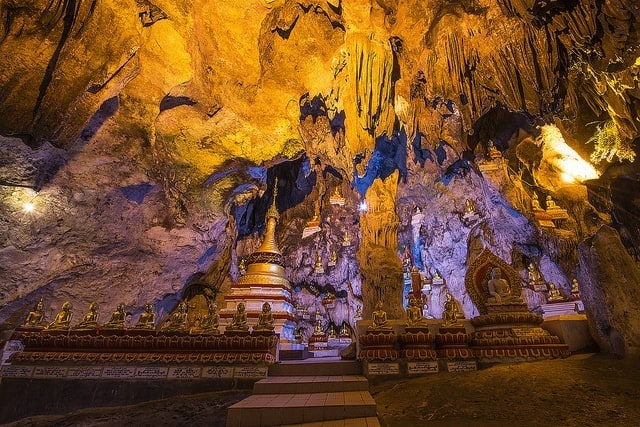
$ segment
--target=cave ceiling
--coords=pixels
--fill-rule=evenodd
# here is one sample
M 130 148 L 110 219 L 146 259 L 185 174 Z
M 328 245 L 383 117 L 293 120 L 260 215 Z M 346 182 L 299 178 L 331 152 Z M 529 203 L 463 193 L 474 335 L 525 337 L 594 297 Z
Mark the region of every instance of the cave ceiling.
M 106 299 L 109 281 L 130 282 L 127 303 L 139 304 L 178 292 L 195 268 L 181 266 L 180 258 L 197 264 L 195 270 L 206 271 L 230 238 L 248 235 L 261 223 L 269 201 L 266 189 L 277 174 L 294 196 L 280 202 L 280 210 L 290 209 L 290 220 L 311 216 L 315 207 L 296 208 L 320 178 L 347 182 L 358 200 L 380 177 L 415 185 L 411 164 L 425 164 L 444 182 L 466 164 L 428 160 L 446 158 L 470 159 L 491 140 L 506 155 L 522 161 L 545 125 L 556 126 L 570 146 L 586 159 L 591 155 L 602 173 L 609 164 L 628 168 L 618 173 L 634 178 L 634 144 L 640 134 L 640 5 L 634 0 L 543 1 L 539 0 L 318 1 L 292 0 L 211 1 L 197 0 L 0 0 L 0 110 L 2 210 L 2 270 L 6 284 L 0 302 L 11 303 L 45 285 L 56 290 L 64 281 L 101 281 L 95 292 Z M 17 218 L 12 204 L 27 187 L 56 200 L 42 219 Z M 536 182 L 549 191 L 557 190 L 550 172 Z M 391 198 L 404 197 L 407 191 L 379 190 Z M 295 162 L 292 168 L 273 169 L 286 162 Z M 151 290 L 147 283 L 163 283 Z

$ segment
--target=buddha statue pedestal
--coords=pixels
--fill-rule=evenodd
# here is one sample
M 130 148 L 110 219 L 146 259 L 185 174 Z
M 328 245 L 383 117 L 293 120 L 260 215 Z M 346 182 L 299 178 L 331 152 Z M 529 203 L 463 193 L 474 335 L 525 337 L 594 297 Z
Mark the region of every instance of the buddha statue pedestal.
M 309 350 L 313 351 L 326 350 L 328 349 L 328 338 L 326 334 L 322 333 L 314 333 L 309 339 Z
M 525 311 L 521 312 L 492 313 L 472 318 L 471 323 L 476 329 L 473 335 L 471 346 L 480 363 L 529 361 L 563 357 L 567 357 L 570 353 L 567 345 L 561 343 L 559 339 L 540 327 L 543 321 L 542 316 Z
M 272 331 L 266 330 L 257 330 L 259 331 L 253 330 L 250 335 L 252 336 L 256 336 L 267 337 L 273 335 L 275 335 L 275 332 L 271 330 Z
M 451 372 L 470 371 L 478 370 L 474 352 L 470 349 L 469 345 L 472 339 L 472 335 L 466 331 L 465 326 L 453 325 L 451 326 L 441 326 L 438 331 L 435 337 L 436 347 L 436 352 L 440 360 L 446 364 L 447 371 Z
M 356 359 L 364 362 L 363 369 L 366 376 L 395 375 L 400 374 L 400 367 L 397 361 L 399 354 L 395 347 L 399 337 L 391 330 L 369 330 L 359 337 L 359 350 Z
M 401 345 L 400 357 L 407 360 L 407 370 L 408 374 L 437 373 L 438 371 L 437 353 L 434 349 L 435 336 L 429 332 L 428 328 L 413 328 L 407 327 L 404 334 L 400 334 L 398 340 Z

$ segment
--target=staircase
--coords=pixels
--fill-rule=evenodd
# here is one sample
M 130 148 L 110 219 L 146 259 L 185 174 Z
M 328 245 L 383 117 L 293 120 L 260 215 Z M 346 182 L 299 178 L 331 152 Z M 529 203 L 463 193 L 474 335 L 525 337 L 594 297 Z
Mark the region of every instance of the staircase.
M 304 361 L 285 361 L 270 367 L 268 377 L 255 383 L 252 395 L 228 408 L 227 427 L 253 427 L 294 425 L 299 426 L 335 427 L 342 426 L 380 427 L 376 414 L 376 404 L 368 390 L 368 381 L 361 373 L 360 364 L 354 361 L 343 361 L 338 358 L 328 362 L 325 357 L 323 361 L 308 359 Z

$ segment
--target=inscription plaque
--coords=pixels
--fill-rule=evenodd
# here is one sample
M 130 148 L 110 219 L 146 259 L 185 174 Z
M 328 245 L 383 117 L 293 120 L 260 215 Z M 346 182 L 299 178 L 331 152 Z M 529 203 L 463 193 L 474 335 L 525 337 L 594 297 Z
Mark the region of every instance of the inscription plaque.
M 7 365 L 3 365 L 0 376 L 6 377 L 23 378 L 32 376 L 34 370 L 34 366 Z
M 234 378 L 263 378 L 267 376 L 268 367 L 264 366 L 237 366 L 234 370 Z
M 202 378 L 233 378 L 233 366 L 210 366 L 202 368 Z
M 69 367 L 67 373 L 67 378 L 74 379 L 99 378 L 102 376 L 102 372 L 103 368 L 101 367 L 92 367 L 88 366 L 86 367 Z
M 49 366 L 36 366 L 34 370 L 33 377 L 38 378 L 62 378 L 66 377 L 67 371 L 67 367 Z
M 135 378 L 152 379 L 163 379 L 167 378 L 169 367 L 137 367 L 135 374 Z
M 135 374 L 135 367 L 131 366 L 112 366 L 108 367 L 103 367 L 102 378 L 117 379 L 122 379 L 133 378 Z
M 477 365 L 476 361 L 447 361 L 447 368 L 448 372 L 468 372 L 477 370 Z
M 434 373 L 438 373 L 439 368 L 438 367 L 438 361 L 420 361 L 418 362 L 408 362 L 408 374 L 415 374 Z
M 367 371 L 369 375 L 396 375 L 400 373 L 399 367 L 399 363 L 369 363 L 367 367 Z
M 198 367 L 170 367 L 168 373 L 167 377 L 170 379 L 200 379 L 201 375 L 202 368 Z

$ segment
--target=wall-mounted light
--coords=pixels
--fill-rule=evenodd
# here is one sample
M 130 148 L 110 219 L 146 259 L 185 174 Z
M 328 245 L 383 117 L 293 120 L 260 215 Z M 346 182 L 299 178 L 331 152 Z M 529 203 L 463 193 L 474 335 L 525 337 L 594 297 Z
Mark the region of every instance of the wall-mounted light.
M 368 212 L 368 205 L 366 201 L 364 200 L 362 200 L 358 205 L 358 210 L 363 213 Z

